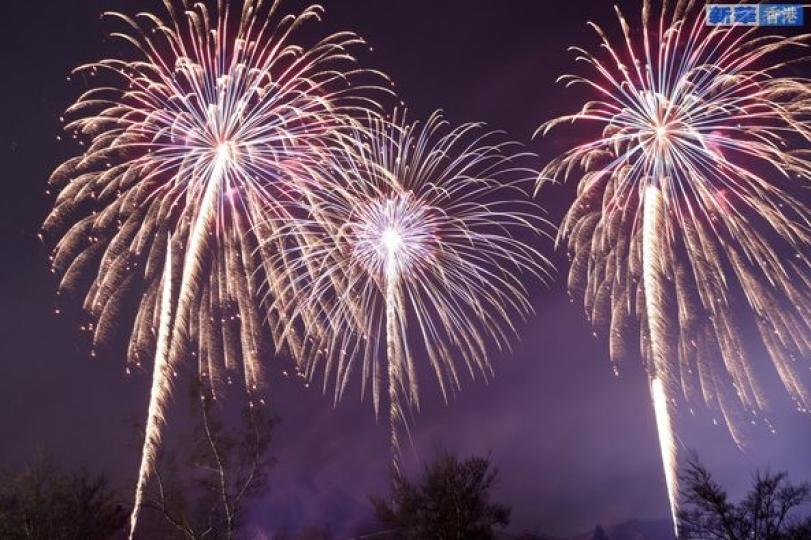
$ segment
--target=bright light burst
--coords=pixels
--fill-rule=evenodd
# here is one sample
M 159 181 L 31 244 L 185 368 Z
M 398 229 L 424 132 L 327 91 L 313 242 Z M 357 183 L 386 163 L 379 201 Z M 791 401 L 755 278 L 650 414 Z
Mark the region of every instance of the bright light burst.
M 811 281 L 809 277 L 809 221 L 807 207 L 789 192 L 811 177 L 808 144 L 811 139 L 811 81 L 790 75 L 786 58 L 808 44 L 808 36 L 786 37 L 759 34 L 756 28 L 706 27 L 702 3 L 680 0 L 664 7 L 657 19 L 646 0 L 642 10 L 642 31 L 638 39 L 618 10 L 624 41 L 617 48 L 601 28 L 591 22 L 606 52 L 603 58 L 576 47 L 577 59 L 593 68 L 593 76 L 562 76 L 567 86 L 583 84 L 597 96 L 576 113 L 552 120 L 540 128 L 544 133 L 561 124 L 578 122 L 602 127 L 601 135 L 567 151 L 541 171 L 542 178 L 563 178 L 582 170 L 577 199 L 564 219 L 559 238 L 567 243 L 572 259 L 568 287 L 584 292 L 586 313 L 597 327 L 609 329 L 611 357 L 615 362 L 624 355 L 637 318 L 641 326 L 642 348 L 656 398 L 658 426 L 670 426 L 668 407 L 679 392 L 689 400 L 702 400 L 723 416 L 737 444 L 742 444 L 746 412 L 758 413 L 768 406 L 760 369 L 746 337 L 749 326 L 757 332 L 783 385 L 802 411 L 811 407 L 807 383 L 811 336 Z M 670 499 L 675 514 L 675 470 L 667 470 Z M 659 439 L 673 441 L 673 433 L 661 434 Z M 752 310 L 735 309 L 743 303 Z
M 325 173 L 334 183 L 315 193 L 302 214 L 287 225 L 309 240 L 280 251 L 278 263 L 296 276 L 291 281 L 294 294 L 277 296 L 276 305 L 284 321 L 317 320 L 323 324 L 305 323 L 305 328 L 328 328 L 322 335 L 310 334 L 303 368 L 309 378 L 323 365 L 325 387 L 334 377 L 336 401 L 340 398 L 356 365 L 361 362 L 363 392 L 370 383 L 375 412 L 379 411 L 381 388 L 388 388 L 394 470 L 400 467 L 399 430 L 408 426 L 404 404 L 418 408 L 417 358 L 425 358 L 432 367 L 445 398 L 460 387 L 459 361 L 472 378 L 478 373 L 490 377 L 489 343 L 504 349 L 515 330 L 513 322 L 531 311 L 523 275 L 547 277 L 547 263 L 527 242 L 543 228 L 535 205 L 528 201 L 523 187 L 535 174 L 519 165 L 525 155 L 513 152 L 513 143 L 497 142 L 497 134 L 482 132 L 479 125 L 467 124 L 451 130 L 436 113 L 425 124 L 409 123 L 397 114 L 392 121 L 371 120 L 368 129 L 358 130 L 354 137 L 344 138 Z
M 62 274 L 60 293 L 81 290 L 83 276 L 97 267 L 83 307 L 98 320 L 92 325 L 94 349 L 115 326 L 131 288 L 140 296 L 128 347 L 128 363 L 139 368 L 145 357 L 156 357 L 142 461 L 131 525 L 134 532 L 143 494 L 160 439 L 164 411 L 178 364 L 186 354 L 196 357 L 207 393 L 215 397 L 221 384 L 240 374 L 254 404 L 261 386 L 262 319 L 258 314 L 257 290 L 267 257 L 257 239 L 273 236 L 266 213 L 283 215 L 287 204 L 297 202 L 308 189 L 307 167 L 321 160 L 327 136 L 355 114 L 375 108 L 361 86 L 349 84 L 365 71 L 358 69 L 350 52 L 363 41 L 351 33 L 335 33 L 306 49 L 292 41 L 301 25 L 321 18 L 322 8 L 312 5 L 296 15 L 278 16 L 279 1 L 243 0 L 239 9 L 222 0 L 212 9 L 204 1 L 164 0 L 167 16 L 106 14 L 123 22 L 127 31 L 113 34 L 135 50 L 131 59 L 106 59 L 77 68 L 74 73 L 91 85 L 67 111 L 66 132 L 88 149 L 53 172 L 49 188 L 60 192 L 42 233 L 49 238 L 61 237 L 52 253 L 53 272 Z M 276 267 L 266 278 L 274 291 L 284 277 Z M 275 345 L 295 347 L 292 334 Z

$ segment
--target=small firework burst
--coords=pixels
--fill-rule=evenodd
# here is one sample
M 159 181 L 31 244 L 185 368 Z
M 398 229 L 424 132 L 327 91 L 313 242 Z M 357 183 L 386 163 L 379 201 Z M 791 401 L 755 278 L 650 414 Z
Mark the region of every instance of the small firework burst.
M 278 265 L 292 270 L 291 294 L 276 303 L 288 330 L 304 319 L 304 328 L 328 328 L 323 335 L 308 334 L 307 376 L 323 365 L 325 385 L 334 378 L 336 400 L 340 398 L 356 365 L 360 361 L 364 390 L 369 383 L 375 410 L 379 410 L 381 389 L 388 389 L 394 467 L 399 468 L 399 427 L 407 427 L 403 405 L 419 406 L 416 359 L 425 357 L 435 373 L 445 399 L 460 386 L 460 365 L 471 375 L 491 376 L 490 347 L 508 348 L 516 320 L 532 311 L 522 276 L 548 277 L 548 264 L 527 241 L 545 229 L 534 204 L 527 200 L 525 186 L 537 174 L 519 165 L 526 155 L 515 152 L 513 143 L 498 142 L 498 133 L 483 132 L 478 124 L 467 124 L 451 130 L 437 113 L 424 124 L 406 122 L 404 114 L 389 121 L 376 119 L 337 146 L 327 173 L 335 183 L 316 193 L 303 211 L 309 218 L 296 217 L 288 226 L 309 240 L 279 251 Z

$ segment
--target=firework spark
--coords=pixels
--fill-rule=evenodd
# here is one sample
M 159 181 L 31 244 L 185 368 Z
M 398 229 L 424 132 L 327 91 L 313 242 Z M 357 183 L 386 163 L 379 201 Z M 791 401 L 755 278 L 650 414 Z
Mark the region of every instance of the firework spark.
M 106 14 L 123 22 L 127 31 L 113 34 L 135 49 L 133 59 L 106 59 L 75 69 L 85 80 L 104 79 L 81 95 L 67 111 L 66 131 L 88 149 L 59 167 L 50 178 L 50 189 L 59 191 L 53 210 L 45 222 L 43 235 L 60 238 L 52 255 L 53 271 L 62 274 L 60 293 L 81 289 L 83 275 L 99 265 L 83 305 L 95 319 L 93 349 L 112 331 L 129 289 L 142 290 L 129 342 L 127 365 L 137 367 L 154 352 L 155 372 L 132 526 L 135 531 L 140 502 L 160 438 L 163 412 L 180 358 L 195 355 L 206 391 L 215 398 L 220 384 L 240 375 L 253 403 L 260 400 L 262 323 L 257 307 L 258 277 L 268 266 L 258 240 L 275 234 L 267 228 L 267 212 L 283 214 L 286 203 L 297 201 L 306 190 L 308 164 L 320 161 L 326 136 L 359 112 L 365 115 L 376 107 L 361 85 L 349 83 L 362 73 L 349 52 L 363 42 L 352 33 L 335 33 L 306 49 L 292 42 L 297 30 L 308 21 L 321 19 L 322 9 L 314 5 L 295 15 L 277 16 L 279 2 L 244 0 L 240 9 L 220 0 L 212 11 L 204 2 L 164 0 L 167 16 Z M 267 280 L 276 291 L 283 278 L 276 268 Z M 275 346 L 296 348 L 292 333 Z
M 566 241 L 572 258 L 569 290 L 584 290 L 586 313 L 597 327 L 608 328 L 612 362 L 625 355 L 636 317 L 641 325 L 641 347 L 651 380 L 671 502 L 675 513 L 675 459 L 670 455 L 673 436 L 668 410 L 678 393 L 691 401 L 702 400 L 722 415 L 736 443 L 743 444 L 742 418 L 762 412 L 768 403 L 742 327 L 755 326 L 779 378 L 801 411 L 811 408 L 806 362 L 811 352 L 811 304 L 809 274 L 809 221 L 806 207 L 789 192 L 811 178 L 808 143 L 811 139 L 811 81 L 783 74 L 788 62 L 774 62 L 775 52 L 807 46 L 809 37 L 758 36 L 755 28 L 705 26 L 702 4 L 681 0 L 665 6 L 656 19 L 647 0 L 643 5 L 641 43 L 636 41 L 623 15 L 617 10 L 623 37 L 622 47 L 615 47 L 603 29 L 592 23 L 608 56 L 604 59 L 576 47 L 577 59 L 594 68 L 594 76 L 562 76 L 568 85 L 583 84 L 598 96 L 578 112 L 552 120 L 540 128 L 544 133 L 562 123 L 589 122 L 602 128 L 600 136 L 572 148 L 544 168 L 541 178 L 565 178 L 575 171 L 583 171 L 576 200 L 563 221 L 558 241 Z M 751 320 L 741 320 L 739 302 L 750 306 Z
M 310 218 L 298 218 L 290 225 L 311 239 L 282 251 L 281 264 L 292 271 L 297 292 L 290 302 L 276 301 L 290 329 L 301 316 L 322 320 L 329 331 L 322 336 L 309 336 L 306 376 L 311 377 L 319 365 L 324 367 L 324 389 L 334 377 L 336 402 L 342 396 L 357 360 L 362 359 L 362 393 L 370 382 L 374 410 L 379 412 L 381 387 L 388 387 L 394 470 L 400 471 L 400 428 L 408 428 L 405 405 L 419 408 L 416 358 L 426 357 L 437 378 L 444 398 L 460 388 L 459 360 L 470 374 L 490 377 L 489 343 L 505 349 L 514 331 L 513 319 L 527 315 L 531 309 L 521 275 L 547 278 L 548 264 L 520 235 L 537 233 L 544 228 L 522 186 L 535 175 L 519 165 L 523 155 L 514 153 L 512 143 L 495 142 L 496 133 L 481 133 L 480 126 L 470 123 L 451 130 L 437 113 L 424 124 L 408 123 L 403 114 L 390 121 L 372 120 L 367 128 L 344 140 L 331 161 L 332 186 L 317 193 L 306 211 Z

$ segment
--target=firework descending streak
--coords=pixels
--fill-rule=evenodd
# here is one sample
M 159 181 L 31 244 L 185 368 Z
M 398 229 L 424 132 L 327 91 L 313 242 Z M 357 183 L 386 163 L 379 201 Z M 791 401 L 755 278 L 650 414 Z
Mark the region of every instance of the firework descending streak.
M 269 267 L 258 239 L 272 237 L 267 214 L 284 216 L 287 203 L 295 203 L 307 190 L 309 163 L 321 161 L 326 136 L 353 116 L 376 108 L 360 84 L 348 84 L 362 73 L 349 53 L 363 42 L 351 33 L 336 33 L 305 49 L 292 41 L 301 25 L 320 18 L 322 9 L 314 5 L 295 15 L 279 16 L 277 2 L 250 0 L 212 5 L 184 0 L 164 0 L 166 15 L 107 13 L 126 28 L 115 35 L 133 50 L 132 59 L 106 59 L 75 69 L 86 82 L 98 79 L 66 112 L 66 132 L 87 149 L 61 166 L 51 176 L 50 189 L 59 192 L 42 234 L 58 240 L 52 256 L 53 273 L 61 274 L 60 294 L 80 291 L 85 274 L 94 273 L 83 306 L 97 321 L 92 325 L 94 349 L 111 331 L 132 292 L 138 303 L 128 347 L 128 369 L 153 359 L 154 373 L 143 454 L 131 524 L 133 533 L 160 437 L 165 409 L 180 360 L 195 357 L 206 396 L 216 397 L 220 383 L 241 380 L 253 403 L 260 400 L 262 323 L 256 299 L 262 275 Z M 265 276 L 272 295 L 284 277 L 274 272 Z M 295 347 L 290 333 L 287 342 L 275 341 L 276 348 Z
M 522 275 L 546 279 L 548 264 L 526 241 L 545 229 L 526 193 L 527 181 L 534 181 L 534 174 L 520 165 L 524 155 L 514 152 L 515 145 L 473 123 L 450 129 L 437 113 L 423 123 L 410 123 L 396 112 L 392 120 L 371 119 L 365 128 L 337 143 L 324 178 L 330 178 L 288 226 L 309 239 L 279 251 L 278 265 L 292 273 L 290 294 L 276 295 L 276 306 L 288 323 L 283 336 L 303 321 L 304 328 L 328 328 L 322 336 L 307 335 L 305 370 L 310 377 L 323 367 L 325 388 L 334 381 L 336 402 L 342 395 L 355 368 L 360 363 L 364 393 L 370 388 L 376 414 L 384 387 L 388 391 L 394 471 L 400 471 L 400 433 L 408 427 L 407 413 L 419 406 L 416 359 L 425 358 L 435 374 L 444 398 L 459 389 L 461 374 L 491 376 L 488 347 L 508 348 L 515 321 L 531 312 Z
M 758 365 L 753 359 L 768 357 L 783 386 L 802 412 L 811 407 L 807 383 L 811 333 L 808 210 L 795 196 L 811 178 L 808 146 L 811 139 L 811 82 L 790 76 L 785 59 L 807 47 L 808 36 L 788 37 L 760 35 L 758 29 L 706 27 L 701 2 L 676 1 L 654 14 L 648 1 L 642 8 L 642 32 L 636 35 L 617 9 L 623 39 L 616 43 L 597 25 L 591 23 L 606 53 L 598 56 L 576 47 L 577 59 L 590 67 L 592 75 L 561 77 L 567 86 L 584 85 L 594 97 L 579 112 L 555 119 L 540 128 L 544 133 L 561 124 L 577 123 L 602 130 L 593 138 L 570 149 L 543 169 L 541 179 L 563 178 L 582 170 L 576 200 L 563 221 L 558 240 L 566 243 L 572 259 L 568 287 L 584 293 L 586 313 L 597 327 L 608 329 L 611 357 L 616 363 L 626 352 L 637 321 L 641 330 L 641 348 L 649 374 L 674 520 L 677 508 L 675 445 L 669 414 L 677 396 L 705 403 L 721 415 L 738 445 L 744 442 L 743 427 L 768 407 L 762 376 L 767 365 Z M 761 343 L 743 339 L 751 327 Z

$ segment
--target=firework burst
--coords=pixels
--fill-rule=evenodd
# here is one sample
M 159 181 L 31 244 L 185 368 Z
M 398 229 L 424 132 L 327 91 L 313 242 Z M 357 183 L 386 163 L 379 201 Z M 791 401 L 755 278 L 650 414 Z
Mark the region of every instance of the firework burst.
M 676 395 L 705 402 L 723 416 L 737 444 L 743 444 L 742 419 L 766 409 L 767 402 L 760 374 L 744 338 L 747 326 L 755 327 L 783 385 L 802 411 L 811 408 L 811 398 L 806 381 L 811 343 L 811 303 L 808 268 L 809 226 L 807 208 L 789 192 L 811 178 L 808 144 L 811 139 L 811 81 L 786 75 L 787 62 L 775 62 L 774 53 L 807 46 L 808 37 L 760 36 L 754 28 L 705 26 L 702 4 L 680 0 L 653 14 L 649 2 L 643 3 L 641 39 L 636 38 L 622 14 L 617 10 L 624 40 L 617 47 L 599 26 L 589 23 L 599 35 L 606 58 L 576 47 L 577 59 L 593 68 L 593 76 L 562 76 L 567 86 L 583 84 L 597 96 L 577 113 L 554 119 L 540 128 L 544 133 L 560 124 L 577 122 L 601 127 L 600 135 L 565 152 L 542 171 L 541 178 L 562 178 L 582 170 L 576 201 L 564 219 L 558 240 L 566 242 L 572 259 L 569 288 L 584 292 L 586 313 L 596 326 L 608 329 L 612 361 L 617 361 L 628 349 L 627 339 L 637 319 L 641 328 L 641 347 L 650 378 L 674 519 L 676 514 L 675 453 L 669 410 Z M 753 316 L 747 320 L 735 308 L 740 301 L 748 305 Z
M 215 398 L 220 384 L 240 376 L 253 402 L 260 400 L 262 323 L 257 306 L 257 275 L 270 268 L 257 240 L 275 234 L 267 228 L 267 212 L 284 214 L 286 204 L 297 201 L 307 189 L 306 168 L 323 153 L 326 136 L 358 112 L 376 108 L 361 86 L 349 84 L 365 71 L 357 68 L 350 52 L 363 41 L 351 33 L 336 33 L 305 49 L 292 41 L 301 25 L 321 18 L 322 8 L 313 5 L 296 15 L 278 16 L 279 1 L 245 0 L 238 9 L 221 0 L 212 11 L 205 2 L 163 0 L 167 15 L 106 13 L 124 24 L 126 31 L 113 34 L 135 49 L 132 59 L 106 59 L 75 69 L 86 81 L 103 80 L 83 93 L 66 113 L 66 132 L 88 148 L 53 172 L 49 188 L 59 193 L 42 231 L 49 238 L 60 237 L 52 255 L 53 271 L 62 275 L 60 294 L 82 288 L 82 276 L 97 268 L 83 306 L 94 318 L 93 349 L 110 333 L 130 289 L 141 292 L 128 347 L 128 366 L 140 367 L 146 356 L 155 359 L 146 435 L 132 521 L 134 532 L 143 494 L 160 439 L 162 419 L 178 363 L 186 355 L 195 357 L 207 392 Z M 275 291 L 283 277 L 275 267 L 265 280 Z M 296 348 L 295 337 L 289 333 L 275 346 Z
M 327 328 L 323 336 L 308 334 L 305 376 L 310 377 L 323 366 L 325 391 L 330 380 L 334 381 L 336 402 L 340 398 L 357 363 L 361 364 L 364 394 L 369 384 L 376 413 L 379 409 L 383 387 L 388 389 L 394 471 L 400 469 L 400 430 L 408 426 L 405 406 L 419 407 L 416 358 L 425 357 L 436 375 L 444 398 L 460 388 L 460 369 L 487 377 L 493 372 L 488 358 L 489 344 L 505 349 L 514 331 L 513 319 L 527 315 L 531 309 L 521 275 L 547 277 L 547 263 L 522 237 L 542 230 L 536 206 L 527 201 L 523 185 L 535 175 L 519 165 L 524 155 L 513 152 L 512 143 L 496 142 L 497 133 L 482 132 L 479 125 L 467 124 L 451 130 L 437 113 L 424 124 L 406 122 L 404 114 L 389 121 L 371 119 L 367 128 L 341 140 L 325 173 L 333 179 L 333 185 L 314 194 L 311 202 L 304 210 L 308 218 L 296 218 L 289 226 L 309 240 L 280 251 L 279 265 L 292 270 L 290 302 L 278 295 L 276 305 L 288 323 L 282 336 L 302 319 L 321 320 L 322 324 L 303 324 L 305 328 Z

